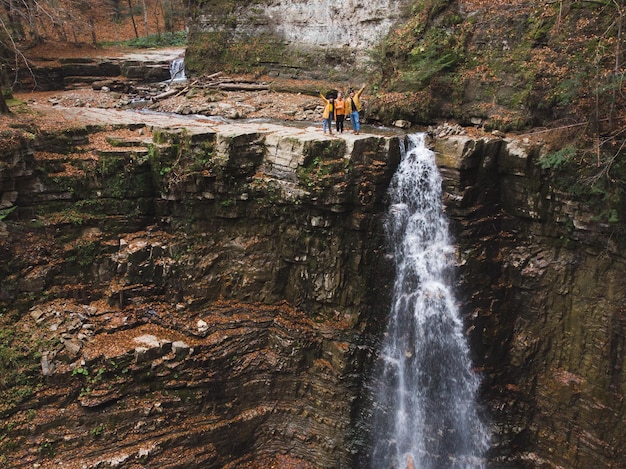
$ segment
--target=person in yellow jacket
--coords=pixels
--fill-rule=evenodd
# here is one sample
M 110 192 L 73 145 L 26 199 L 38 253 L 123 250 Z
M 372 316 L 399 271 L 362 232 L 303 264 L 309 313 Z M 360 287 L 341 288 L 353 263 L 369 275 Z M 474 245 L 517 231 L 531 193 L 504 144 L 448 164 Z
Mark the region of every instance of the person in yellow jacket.
M 344 129 L 344 123 L 346 112 L 346 103 L 341 92 L 338 92 L 337 97 L 334 103 L 335 107 L 335 111 L 336 129 L 338 133 L 343 133 Z
M 349 115 L 351 120 L 353 131 L 355 134 L 359 134 L 360 130 L 360 119 L 359 112 L 362 108 L 362 105 L 360 101 L 360 97 L 365 88 L 366 84 L 363 84 L 361 88 L 356 92 L 352 89 L 350 89 L 348 98 L 346 101 L 346 115 Z
M 327 99 L 320 91 L 320 96 L 323 100 L 325 104 L 322 117 L 323 117 L 323 131 L 325 134 L 328 128 L 328 134 L 332 135 L 332 122 L 334 115 L 334 98 Z

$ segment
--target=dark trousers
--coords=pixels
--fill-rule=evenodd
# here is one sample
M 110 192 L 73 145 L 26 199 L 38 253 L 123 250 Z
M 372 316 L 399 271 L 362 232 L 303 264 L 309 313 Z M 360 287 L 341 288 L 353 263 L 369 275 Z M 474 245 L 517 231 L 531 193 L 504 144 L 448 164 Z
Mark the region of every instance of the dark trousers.
M 336 126 L 337 132 L 343 132 L 344 130 L 344 122 L 345 116 L 343 115 L 336 115 Z

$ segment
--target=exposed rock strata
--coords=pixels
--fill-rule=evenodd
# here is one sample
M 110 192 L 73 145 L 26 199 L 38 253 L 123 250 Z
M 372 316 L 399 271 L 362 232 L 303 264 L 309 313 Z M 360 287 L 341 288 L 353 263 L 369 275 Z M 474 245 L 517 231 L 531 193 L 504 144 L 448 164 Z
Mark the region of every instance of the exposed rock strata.
M 192 72 L 207 71 L 212 67 L 218 67 L 224 62 L 250 62 L 295 75 L 307 74 L 322 64 L 323 69 L 334 66 L 343 71 L 348 66 L 362 65 L 367 58 L 367 51 L 396 24 L 408 8 L 408 0 L 376 0 L 368 2 L 347 1 L 339 3 L 326 0 L 316 1 L 303 0 L 275 1 L 261 0 L 237 4 L 220 0 L 190 2 L 192 14 L 189 47 L 187 52 L 188 64 Z
M 99 57 L 53 58 L 29 57 L 30 65 L 17 71 L 17 80 L 13 87 L 15 91 L 33 90 L 42 91 L 73 89 L 105 81 L 108 85 L 113 84 L 116 91 L 125 91 L 134 83 L 152 83 L 165 81 L 170 79 L 170 63 L 177 58 L 184 56 L 184 49 L 165 49 L 144 54 L 135 53 L 110 57 L 103 56 Z
M 490 405 L 497 431 L 493 460 L 512 459 L 519 467 L 619 467 L 626 456 L 622 446 L 615 443 L 625 438 L 623 397 L 625 390 L 624 318 L 626 299 L 624 223 L 610 223 L 589 194 L 580 198 L 562 192 L 553 186 L 536 164 L 542 148 L 528 141 L 501 139 L 473 139 L 463 136 L 455 136 L 434 142 L 445 181 L 448 212 L 455 222 L 460 251 L 463 297 L 472 325 L 470 330 L 477 362 L 483 367 L 485 396 Z
M 94 127 L 41 136 L 16 148 L 13 163 L 3 168 L 1 189 L 17 208 L 2 240 L 1 297 L 13 317 L 23 345 L 40 347 L 38 369 L 32 368 L 31 398 L 5 409 L 10 441 L 2 452 L 13 467 L 57 467 L 61 464 L 91 467 L 155 465 L 161 467 L 264 467 L 284 454 L 317 467 L 349 466 L 351 458 L 351 427 L 371 348 L 367 344 L 381 325 L 368 319 L 384 313 L 387 278 L 381 279 L 382 242 L 380 224 L 385 190 L 399 157 L 398 138 L 370 135 L 325 138 L 317 131 L 268 125 L 212 126 L 188 122 L 186 128 L 149 128 L 133 125 L 134 131 Z
M 97 127 L 117 114 L 99 111 L 90 127 L 24 140 L 8 154 L 0 176 L 3 208 L 17 207 L 1 225 L 0 300 L 21 339 L 12 345 L 40 349 L 20 399 L 5 402 L 3 454 L 12 467 L 58 467 L 61 463 L 99 467 L 267 467 L 286 458 L 308 461 L 313 467 L 350 467 L 363 442 L 363 428 L 358 426 L 367 368 L 384 323 L 390 278 L 381 230 L 385 190 L 399 158 L 398 137 L 363 135 L 331 139 L 309 130 L 261 124 L 226 125 L 170 117 L 170 129 L 142 125 L 151 117 L 133 114 L 129 129 Z M 588 212 L 589 200 L 579 201 L 550 186 L 535 163 L 542 149 L 528 141 L 450 135 L 433 141 L 444 179 L 447 209 L 459 244 L 461 298 L 467 317 L 476 363 L 484 374 L 484 403 L 494 422 L 493 466 L 618 467 L 623 458 L 624 330 L 624 225 L 608 223 Z

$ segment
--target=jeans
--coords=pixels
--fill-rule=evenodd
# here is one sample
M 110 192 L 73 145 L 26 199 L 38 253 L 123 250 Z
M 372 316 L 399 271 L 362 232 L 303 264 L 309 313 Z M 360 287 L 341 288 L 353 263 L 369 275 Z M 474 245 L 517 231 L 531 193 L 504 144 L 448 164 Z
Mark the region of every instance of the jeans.
M 325 118 L 324 120 L 323 118 L 323 130 L 325 133 L 328 128 L 329 133 L 332 133 L 332 122 L 329 118 Z
M 355 132 L 359 132 L 360 130 L 360 120 L 359 112 L 357 111 L 352 111 L 351 114 L 351 119 L 352 127 Z

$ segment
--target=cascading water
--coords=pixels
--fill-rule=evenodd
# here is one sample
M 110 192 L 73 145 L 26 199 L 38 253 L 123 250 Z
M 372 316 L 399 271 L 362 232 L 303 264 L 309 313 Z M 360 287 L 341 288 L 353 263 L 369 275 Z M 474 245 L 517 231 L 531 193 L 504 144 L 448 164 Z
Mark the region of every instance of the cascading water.
M 186 80 L 184 58 L 180 57 L 175 59 L 171 61 L 169 66 L 170 76 L 170 81 L 182 81 Z
M 386 226 L 387 238 L 394 255 L 396 272 L 391 311 L 377 366 L 373 389 L 373 411 L 370 465 L 371 469 L 406 468 L 427 469 L 483 467 L 483 455 L 488 446 L 488 432 L 479 415 L 476 401 L 479 379 L 472 371 L 468 347 L 452 287 L 455 264 L 455 251 L 449 236 L 447 220 L 443 212 L 441 198 L 441 180 L 432 151 L 426 148 L 423 134 L 408 135 L 408 145 L 402 148 L 402 160 L 390 186 L 390 206 Z

